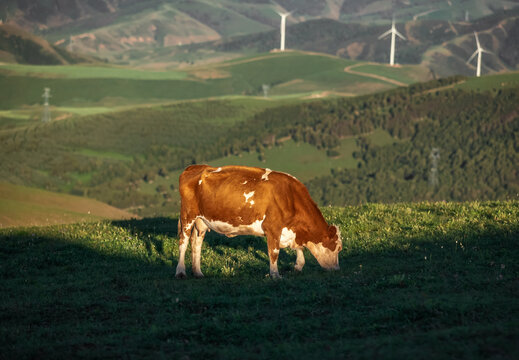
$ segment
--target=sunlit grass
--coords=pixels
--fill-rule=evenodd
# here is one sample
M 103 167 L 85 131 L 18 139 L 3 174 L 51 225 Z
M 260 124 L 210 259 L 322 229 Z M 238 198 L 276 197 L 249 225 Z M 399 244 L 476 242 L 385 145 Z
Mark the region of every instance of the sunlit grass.
M 96 66 L 72 65 L 34 65 L 12 64 L 0 64 L 0 69 L 11 71 L 19 75 L 49 77 L 63 77 L 73 79 L 90 79 L 94 78 L 101 79 L 111 78 L 141 80 L 178 80 L 183 79 L 188 75 L 184 72 L 178 71 L 146 71 L 128 68 L 107 66 L 106 67 Z
M 310 254 L 306 253 L 307 264 L 300 275 L 292 270 L 296 255 L 291 251 L 281 250 L 280 270 L 285 279 L 278 281 L 269 280 L 265 239 L 253 237 L 225 238 L 209 232 L 202 250 L 202 269 L 206 279 L 175 280 L 174 276 L 178 253 L 175 217 L 113 222 L 100 222 L 37 228 L 0 229 L 0 345 L 6 358 L 53 357 L 120 357 L 127 353 L 135 357 L 198 358 L 355 358 L 517 358 L 518 275 L 519 202 L 474 202 L 470 203 L 369 204 L 357 207 L 323 208 L 327 221 L 340 225 L 344 247 L 340 257 L 341 271 L 330 273 L 322 270 Z M 190 276 L 190 252 L 185 258 Z

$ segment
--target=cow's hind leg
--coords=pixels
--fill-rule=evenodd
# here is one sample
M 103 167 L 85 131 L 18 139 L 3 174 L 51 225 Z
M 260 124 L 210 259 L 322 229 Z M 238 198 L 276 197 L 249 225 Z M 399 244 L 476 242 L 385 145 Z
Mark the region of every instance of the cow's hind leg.
M 186 278 L 185 263 L 185 255 L 188 245 L 190 236 L 193 231 L 194 224 L 194 220 L 189 223 L 187 221 L 183 221 L 179 220 L 178 226 L 179 242 L 179 259 L 178 264 L 176 270 L 176 278 Z
M 297 254 L 296 263 L 294 267 L 296 271 L 301 271 L 305 264 L 305 259 L 303 249 L 302 247 L 295 249 Z
M 206 232 L 208 228 L 204 222 L 199 218 L 195 221 L 195 225 L 191 235 L 191 241 L 192 263 L 192 268 L 194 276 L 201 279 L 204 275 L 201 271 L 201 249 Z
M 266 226 L 264 229 L 265 234 L 267 237 L 268 252 L 270 263 L 270 278 L 277 279 L 281 278 L 278 269 L 277 263 L 279 255 L 280 247 L 279 241 L 281 233 L 271 229 Z

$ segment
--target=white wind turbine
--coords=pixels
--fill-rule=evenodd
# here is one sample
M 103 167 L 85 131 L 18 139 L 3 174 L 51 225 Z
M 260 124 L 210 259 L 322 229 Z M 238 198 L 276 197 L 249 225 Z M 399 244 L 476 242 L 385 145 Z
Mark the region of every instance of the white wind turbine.
M 406 40 L 406 38 L 396 30 L 394 17 L 393 20 L 391 29 L 380 35 L 378 39 L 381 39 L 385 37 L 390 34 L 391 34 L 391 42 L 390 61 L 390 66 L 394 66 L 395 45 L 395 35 L 399 36 L 401 39 Z
M 285 35 L 286 19 L 291 13 L 292 12 L 284 13 L 277 12 L 281 17 L 280 34 L 281 32 L 280 51 L 284 51 L 285 49 Z
M 480 78 L 481 70 L 481 65 L 482 53 L 487 53 L 491 54 L 492 53 L 482 48 L 481 46 L 476 32 L 474 31 L 475 38 L 476 40 L 477 48 L 476 50 L 467 61 L 467 64 L 471 62 L 471 61 L 476 55 L 477 54 L 478 56 L 477 61 L 477 65 L 476 76 Z

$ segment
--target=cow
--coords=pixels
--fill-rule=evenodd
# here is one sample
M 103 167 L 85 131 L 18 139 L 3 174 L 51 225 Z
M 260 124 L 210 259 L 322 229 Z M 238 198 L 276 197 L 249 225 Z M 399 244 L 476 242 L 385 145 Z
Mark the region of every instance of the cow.
M 203 277 L 200 267 L 201 246 L 206 232 L 211 230 L 229 237 L 240 235 L 266 236 L 270 263 L 270 278 L 280 278 L 277 265 L 278 256 L 281 248 L 289 247 L 296 250 L 295 270 L 301 271 L 305 263 L 303 248 L 307 248 L 323 268 L 330 270 L 339 270 L 338 254 L 342 249 L 342 242 L 339 228 L 334 225 L 328 225 L 319 209 L 310 196 L 305 186 L 294 177 L 288 174 L 261 168 L 240 166 L 225 166 L 217 168 L 206 165 L 191 165 L 179 177 L 179 189 L 181 197 L 181 211 L 178 223 L 179 245 L 179 260 L 176 270 L 176 278 L 186 278 L 185 263 L 185 254 L 190 238 L 192 257 L 192 268 L 194 277 Z

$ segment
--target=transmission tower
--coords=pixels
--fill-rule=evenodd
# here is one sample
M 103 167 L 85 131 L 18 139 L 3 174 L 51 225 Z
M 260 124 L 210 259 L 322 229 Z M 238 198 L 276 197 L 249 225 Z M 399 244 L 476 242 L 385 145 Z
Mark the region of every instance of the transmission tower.
M 44 108 L 42 117 L 42 121 L 45 122 L 50 122 L 51 120 L 51 116 L 49 108 L 49 98 L 51 97 L 50 92 L 51 89 L 49 88 L 44 88 L 44 92 L 42 96 L 44 99 Z
M 271 87 L 267 84 L 263 84 L 262 87 L 263 93 L 265 98 L 268 97 L 268 92 L 270 88 Z
M 429 181 L 430 186 L 432 187 L 436 187 L 439 185 L 438 174 L 438 161 L 440 157 L 440 149 L 438 148 L 432 148 L 430 155 L 431 162 L 432 164 L 430 172 Z

